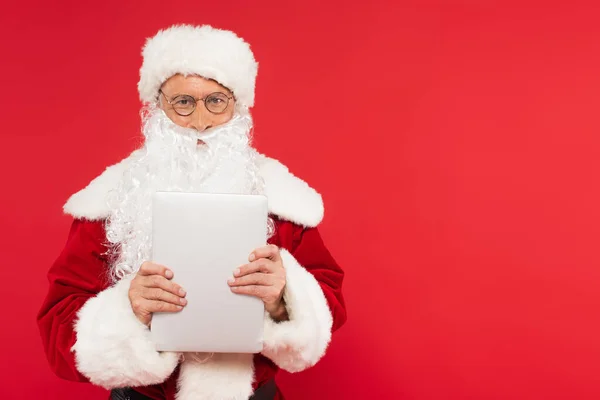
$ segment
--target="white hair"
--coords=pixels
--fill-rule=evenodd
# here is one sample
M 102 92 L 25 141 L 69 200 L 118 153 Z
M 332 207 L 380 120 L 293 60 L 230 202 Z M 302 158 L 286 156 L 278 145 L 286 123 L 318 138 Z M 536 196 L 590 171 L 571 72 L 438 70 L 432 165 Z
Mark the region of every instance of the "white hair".
M 157 105 L 148 105 L 142 111 L 142 130 L 146 140 L 140 154 L 124 174 L 118 186 L 109 196 L 110 213 L 105 226 L 111 257 L 110 275 L 114 282 L 125 276 L 136 272 L 144 261 L 150 260 L 152 237 L 152 194 L 157 191 L 205 192 L 214 193 L 263 194 L 265 184 L 260 177 L 256 163 L 256 152 L 251 146 L 252 117 L 245 108 L 237 108 L 233 117 L 229 122 L 201 133 L 195 130 L 181 127 L 173 123 Z M 273 234 L 273 221 L 269 218 L 268 234 Z M 198 145 L 199 137 L 205 144 Z

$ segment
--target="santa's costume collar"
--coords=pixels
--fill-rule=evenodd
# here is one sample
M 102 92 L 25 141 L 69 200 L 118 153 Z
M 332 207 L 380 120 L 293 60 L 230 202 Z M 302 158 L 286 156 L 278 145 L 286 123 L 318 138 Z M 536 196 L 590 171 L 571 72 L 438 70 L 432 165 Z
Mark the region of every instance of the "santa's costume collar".
M 285 220 L 307 227 L 315 227 L 323 220 L 324 208 L 321 195 L 304 181 L 291 173 L 286 166 L 274 159 L 259 154 L 257 159 L 260 174 L 265 182 L 265 194 L 268 199 L 269 212 Z M 84 188 L 71 196 L 63 207 L 65 213 L 76 218 L 91 220 L 99 220 L 107 218 L 111 212 L 106 198 L 110 191 L 116 189 L 118 184 L 124 173 L 130 165 L 140 154 L 140 150 L 136 150 L 123 160 L 109 167 Z

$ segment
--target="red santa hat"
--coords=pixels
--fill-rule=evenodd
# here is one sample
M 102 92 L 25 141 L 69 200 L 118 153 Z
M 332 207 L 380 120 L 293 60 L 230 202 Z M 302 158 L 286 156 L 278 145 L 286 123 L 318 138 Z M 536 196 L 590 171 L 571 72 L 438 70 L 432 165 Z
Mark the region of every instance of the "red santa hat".
M 210 26 L 175 25 L 167 29 L 159 31 L 155 36 L 147 40 L 142 52 L 143 59 L 138 86 L 140 98 L 143 102 L 154 102 L 157 98 L 159 89 L 164 82 L 175 74 L 196 75 L 215 80 L 232 91 L 237 101 L 243 106 L 250 107 L 254 105 L 255 83 L 258 65 L 248 43 L 231 31 L 216 29 Z

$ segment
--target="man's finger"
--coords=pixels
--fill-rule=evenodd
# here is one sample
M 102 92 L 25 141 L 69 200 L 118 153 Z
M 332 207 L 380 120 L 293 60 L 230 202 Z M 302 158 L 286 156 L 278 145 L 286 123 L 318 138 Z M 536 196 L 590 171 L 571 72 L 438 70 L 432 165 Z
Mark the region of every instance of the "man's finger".
M 248 264 L 246 264 L 238 268 L 234 272 L 234 276 L 238 277 L 259 272 L 265 273 L 269 273 L 273 272 L 273 268 L 274 262 L 268 259 L 260 258 Z
M 162 301 L 156 300 L 146 300 L 145 303 L 146 310 L 153 313 L 158 312 L 177 312 L 182 310 L 184 308 L 180 305 L 177 305 Z
M 240 286 L 256 285 L 261 286 L 272 286 L 275 278 L 272 274 L 256 273 L 245 275 L 237 278 L 228 280 L 228 284 L 233 287 Z
M 160 275 L 165 277 L 170 280 L 173 276 L 173 272 L 165 266 L 147 261 L 140 266 L 138 273 L 143 276 L 156 275 Z
M 142 276 L 140 284 L 145 287 L 155 288 L 159 288 L 163 290 L 171 293 L 178 296 L 183 297 L 186 295 L 186 291 L 179 285 L 169 280 L 162 276 L 158 275 L 153 275 L 149 276 Z
M 278 261 L 280 258 L 280 252 L 278 247 L 274 245 L 268 245 L 266 246 L 260 247 L 256 249 L 250 254 L 249 259 L 251 262 L 258 259 L 263 258 L 271 259 L 273 261 Z
M 260 298 L 262 299 L 264 297 L 268 294 L 267 286 L 250 285 L 246 286 L 235 286 L 230 288 L 233 293 L 247 295 Z
M 159 300 L 165 302 L 171 303 L 172 304 L 185 306 L 187 303 L 186 299 L 173 294 L 166 291 L 160 288 L 152 288 L 144 287 L 141 292 L 142 297 L 148 300 Z

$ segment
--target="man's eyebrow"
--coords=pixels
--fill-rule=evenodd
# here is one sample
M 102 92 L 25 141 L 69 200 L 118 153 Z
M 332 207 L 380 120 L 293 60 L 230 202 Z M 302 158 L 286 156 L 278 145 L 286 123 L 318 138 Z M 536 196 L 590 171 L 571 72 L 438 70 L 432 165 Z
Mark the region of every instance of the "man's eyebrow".
M 203 98 L 213 93 L 223 93 L 227 95 L 229 94 L 230 95 L 235 97 L 234 93 L 228 89 L 222 90 L 224 89 L 215 89 L 211 90 L 206 90 L 202 91 L 203 95 L 199 98 Z M 168 95 L 173 99 L 179 96 L 189 96 L 195 99 L 196 99 L 196 97 L 188 93 L 180 93 L 178 92 L 176 93 Z

